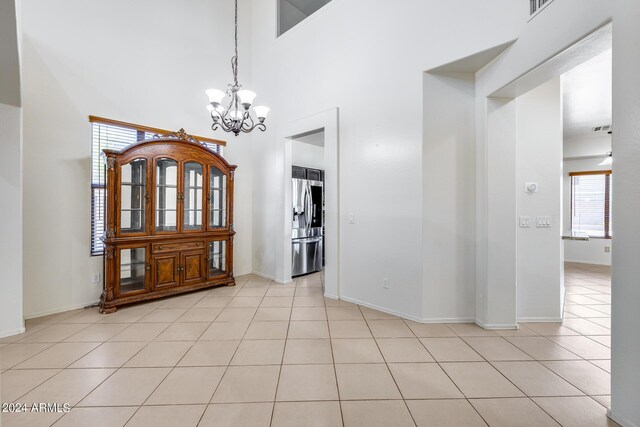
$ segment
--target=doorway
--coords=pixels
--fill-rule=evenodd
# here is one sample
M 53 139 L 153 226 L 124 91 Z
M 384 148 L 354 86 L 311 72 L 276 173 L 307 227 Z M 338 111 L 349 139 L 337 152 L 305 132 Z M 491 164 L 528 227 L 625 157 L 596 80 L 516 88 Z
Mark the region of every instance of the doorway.
M 277 262 L 276 281 L 283 283 L 291 282 L 293 275 L 292 263 L 293 257 L 292 242 L 294 217 L 292 188 L 293 168 L 297 162 L 307 163 L 306 169 L 322 170 L 323 214 L 324 223 L 322 240 L 324 256 L 322 275 L 325 297 L 340 299 L 339 273 L 339 153 L 338 122 L 339 110 L 335 108 L 288 123 L 283 126 L 280 134 L 285 146 L 283 162 L 282 207 L 283 219 L 282 238 L 277 247 Z M 320 150 L 322 154 L 322 163 L 318 163 Z M 318 144 L 322 141 L 322 147 Z
M 325 198 L 324 185 L 325 168 L 324 157 L 324 129 L 319 129 L 305 134 L 291 137 L 292 183 L 292 278 L 314 275 L 321 280 L 325 262 L 324 239 Z
M 593 122 L 608 121 L 606 116 L 595 119 L 586 113 L 585 98 L 575 100 L 576 90 L 566 93 L 566 88 L 586 81 L 584 68 L 594 68 L 588 64 L 610 55 L 612 43 L 612 26 L 608 23 L 539 66 L 489 96 L 487 112 L 487 150 L 502 152 L 500 163 L 492 164 L 497 158 L 489 157 L 489 185 L 494 188 L 492 197 L 500 198 L 501 204 L 487 206 L 488 216 L 499 216 L 507 209 L 517 219 L 516 228 L 508 230 L 509 238 L 499 247 L 506 253 L 501 259 L 503 271 L 515 274 L 516 287 L 511 288 L 509 297 L 517 303 L 509 315 L 516 322 L 562 322 L 564 315 L 565 290 L 564 275 L 565 240 L 561 236 L 571 237 L 571 217 L 566 210 L 571 208 L 571 189 L 564 185 L 567 181 L 564 159 L 567 155 L 567 134 L 575 135 L 583 149 L 590 146 L 584 135 L 592 132 Z M 567 112 L 565 103 L 579 105 L 571 113 Z M 607 154 L 599 152 L 597 163 L 602 162 Z M 584 96 L 584 89 L 578 93 Z M 609 94 L 612 86 L 608 83 Z M 494 174 L 491 169 L 501 172 Z
M 487 156 L 489 199 L 501 202 L 487 205 L 489 218 L 508 210 L 504 228 L 511 234 L 501 241 L 500 251 L 488 252 L 490 259 L 499 253 L 500 271 L 509 280 L 495 281 L 508 291 L 510 301 L 516 301 L 515 310 L 507 313 L 520 327 L 522 336 L 533 330 L 548 339 L 543 343 L 563 355 L 563 362 L 545 364 L 551 371 L 573 383 L 583 392 L 606 407 L 610 406 L 611 382 L 611 312 L 610 239 L 612 202 L 610 190 L 613 166 L 609 164 L 611 145 L 611 68 L 612 28 L 609 23 L 493 94 L 487 100 L 487 152 L 500 152 L 500 156 Z M 491 222 L 488 235 L 502 226 Z M 579 371 L 580 385 L 572 374 Z M 587 382 L 596 386 L 584 387 Z

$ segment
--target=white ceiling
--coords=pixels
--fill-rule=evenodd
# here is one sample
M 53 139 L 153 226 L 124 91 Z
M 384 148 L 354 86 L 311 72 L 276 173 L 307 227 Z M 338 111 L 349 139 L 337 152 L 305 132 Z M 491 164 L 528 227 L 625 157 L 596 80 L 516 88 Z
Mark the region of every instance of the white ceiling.
M 609 49 L 562 75 L 564 135 L 565 139 L 585 137 L 594 134 L 591 128 L 612 123 L 612 50 Z

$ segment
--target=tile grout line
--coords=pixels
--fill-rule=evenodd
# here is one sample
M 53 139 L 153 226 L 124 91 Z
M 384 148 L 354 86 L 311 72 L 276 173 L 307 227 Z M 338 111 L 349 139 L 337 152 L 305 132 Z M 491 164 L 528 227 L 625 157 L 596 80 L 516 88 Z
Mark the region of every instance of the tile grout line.
M 423 342 L 418 338 L 413 329 L 409 328 L 412 332 L 418 341 L 427 352 L 434 360 L 435 362 L 441 370 L 458 390 L 464 398 L 468 405 L 474 410 L 487 426 L 490 425 L 474 405 L 470 401 L 466 394 L 462 391 L 458 385 L 450 376 L 448 372 L 442 367 L 440 362 L 436 359 Z M 446 324 L 444 324 L 456 337 L 460 339 L 457 333 Z M 482 358 L 482 356 L 474 349 L 469 346 L 472 350 Z M 405 320 L 404 322 L 406 325 L 407 323 Z
M 328 308 L 326 304 L 326 298 L 323 293 L 324 310 L 326 319 L 326 325 L 328 333 L 328 339 L 331 351 L 333 371 L 334 371 L 334 376 L 336 383 L 336 387 L 338 398 L 338 404 L 342 425 L 343 426 L 345 425 L 344 416 L 342 405 L 342 401 L 340 393 L 340 388 L 338 383 L 336 363 L 335 359 L 335 355 L 333 347 L 333 339 L 331 333 L 331 329 L 329 325 L 329 321 Z M 324 280 L 323 276 L 321 280 Z
M 384 364 L 398 391 L 400 395 L 405 408 L 409 414 L 411 419 L 415 427 L 417 424 L 413 414 L 410 409 L 403 394 L 401 389 L 398 384 L 396 378 L 395 378 L 383 353 L 380 348 L 376 338 L 372 331 L 368 321 L 364 314 L 360 305 L 356 305 L 364 321 L 381 356 L 384 362 Z M 402 324 L 410 330 L 411 330 L 403 320 Z
M 287 339 L 289 331 L 290 325 L 293 309 L 293 299 L 292 301 L 292 305 L 289 309 L 289 319 L 287 323 L 287 331 L 285 337 L 282 355 L 281 358 L 281 362 L 279 367 L 278 378 L 276 382 L 276 386 L 274 394 L 271 415 L 269 425 L 272 426 L 275 413 L 275 407 L 276 405 L 280 379 L 282 374 L 282 369 L 285 355 L 288 344 L 287 343 Z M 294 296 L 294 300 L 297 292 L 297 282 L 294 281 L 295 287 Z M 274 281 L 270 282 L 274 284 Z
M 244 332 L 227 364 L 221 377 L 213 392 L 209 401 L 205 406 L 205 409 L 201 415 L 198 421 L 197 426 L 201 423 L 203 418 L 213 401 L 214 397 L 231 366 L 231 362 L 237 353 L 239 348 L 243 341 L 258 310 L 256 309 L 251 319 L 247 328 Z M 230 300 L 216 317 L 217 318 L 228 306 L 231 301 L 250 280 L 246 280 L 238 289 L 235 293 Z M 269 286 L 273 282 L 269 281 Z
M 141 405 L 133 405 L 138 407 L 127 421 L 125 425 L 131 421 L 144 405 L 153 394 L 168 377 L 171 373 L 175 369 L 177 365 L 193 346 L 193 344 L 180 358 L 176 363 L 162 379 L 158 384 L 145 399 Z M 177 319 L 172 322 L 166 322 L 170 324 L 160 332 L 139 351 L 136 355 L 142 352 L 144 348 L 147 348 L 152 342 L 158 342 L 154 340 L 161 335 L 165 331 L 170 328 L 173 324 L 177 323 Z M 135 355 L 134 355 L 118 369 L 114 373 L 122 369 L 138 369 L 141 367 L 137 367 L 127 368 L 124 365 L 130 361 Z M 163 303 L 153 309 L 148 315 L 154 311 L 162 307 Z M 206 330 L 206 329 L 199 335 L 202 336 Z M 164 368 L 162 367 L 147 367 L 150 368 Z M 199 301 L 204 298 L 204 296 L 198 300 Z M 205 406 L 205 410 L 203 413 L 207 410 Z M 86 398 L 90 393 L 85 396 Z M 214 322 L 212 320 L 211 324 Z M 198 303 L 196 302 L 194 305 Z M 217 317 L 219 314 L 215 316 Z M 197 342 L 197 340 L 193 343 Z
M 133 322 L 121 322 L 124 323 L 130 323 L 129 325 L 108 339 L 103 341 L 61 341 L 50 343 L 42 343 L 50 345 L 39 352 L 1 372 L 28 370 L 27 369 L 17 369 L 16 367 L 57 344 L 66 343 L 98 343 L 97 346 L 77 358 L 64 368 L 51 368 L 59 371 L 41 383 L 36 385 L 23 395 L 24 396 L 62 373 L 63 370 L 82 369 L 95 369 L 90 367 L 86 368 L 72 368 L 71 366 L 79 360 L 101 347 L 108 342 L 133 342 L 131 341 L 110 341 L 116 336 L 132 327 L 135 324 L 140 324 L 139 320 L 150 315 L 154 312 L 161 308 L 170 309 L 179 309 L 183 307 L 163 307 L 165 303 L 155 306 L 145 315 Z M 143 347 L 130 357 L 120 367 L 116 367 L 112 373 L 77 402 L 79 403 L 107 380 L 114 374 L 122 369 L 130 369 L 123 366 L 146 348 L 153 342 L 182 342 L 180 341 L 155 341 L 159 336 L 176 323 L 183 323 L 188 324 L 193 322 L 179 322 L 179 319 L 196 306 L 202 300 L 207 298 L 211 291 L 205 293 L 189 307 L 185 308 L 185 312 L 179 317 L 168 323 L 168 325 L 154 337 L 146 343 Z M 238 291 L 236 291 L 222 309 L 215 316 L 212 321 L 208 322 L 208 327 L 203 330 L 198 336 L 195 341 L 189 340 L 192 344 L 189 348 L 171 368 L 168 373 L 145 400 L 142 405 L 125 405 L 134 407 L 138 406 L 138 409 L 133 413 L 132 418 L 149 399 L 149 398 L 166 379 L 167 376 L 177 367 L 180 362 L 200 339 L 206 331 L 216 320 L 225 309 L 228 308 L 229 304 L 237 295 Z M 611 360 L 609 359 L 588 359 L 576 354 L 568 348 L 552 339 L 555 337 L 561 337 L 564 335 L 544 335 L 534 331 L 532 332 L 542 337 L 547 341 L 562 348 L 577 357 L 576 361 L 584 361 L 589 362 L 590 366 L 595 366 L 607 374 L 610 375 L 605 369 L 595 364 L 594 361 L 599 360 Z M 413 420 L 413 415 L 409 409 L 406 401 L 393 375 L 390 370 L 389 363 L 380 349 L 378 339 L 372 333 L 369 321 L 375 319 L 367 319 L 363 312 L 363 307 L 356 305 L 375 342 L 379 352 L 381 353 L 385 364 L 400 393 L 401 397 Z M 582 392 L 579 387 L 576 386 L 570 381 L 541 362 L 555 361 L 553 360 L 539 360 L 533 357 L 520 347 L 509 340 L 510 336 L 506 336 L 496 335 L 504 340 L 533 359 L 529 361 L 537 362 L 558 377 L 575 387 Z M 294 293 L 292 304 L 289 311 L 289 321 L 287 325 L 287 332 L 285 340 L 285 346 L 280 365 L 280 372 L 276 386 L 276 397 L 283 365 L 290 328 L 290 324 L 293 316 L 293 307 L 298 290 L 296 286 Z M 49 324 L 28 335 L 23 336 L 22 340 L 28 337 L 28 336 L 47 329 L 55 325 L 67 325 L 78 324 L 74 322 L 67 323 L 71 318 L 81 315 L 83 311 L 79 311 L 71 315 L 66 316 L 54 323 Z M 329 340 L 331 348 L 334 371 L 337 386 L 337 375 L 335 359 L 333 348 L 333 339 L 329 328 L 328 307 L 326 303 L 326 298 L 323 302 L 324 311 L 327 316 L 326 322 L 329 333 Z M 598 336 L 608 336 L 608 334 L 602 335 L 589 335 L 575 330 L 568 326 L 564 325 L 562 326 L 576 333 L 576 335 L 568 335 L 573 337 L 577 336 L 587 338 L 592 342 L 608 348 L 611 348 L 592 338 Z M 593 401 L 604 407 L 605 405 L 594 398 L 594 396 L 600 396 L 605 397 L 611 395 L 598 395 L 585 393 L 585 395 L 575 396 L 533 396 L 537 398 L 540 397 L 546 398 L 547 397 L 588 397 Z M 404 325 L 410 329 L 413 335 L 421 344 L 426 351 L 434 360 L 437 365 L 446 373 L 438 361 L 434 358 L 421 340 L 417 336 L 416 332 L 404 320 Z M 482 360 L 490 365 L 511 383 L 514 387 L 522 392 L 522 390 L 518 387 L 498 369 L 493 364 L 501 361 L 488 361 L 485 356 L 479 355 Z M 101 324 L 111 324 L 108 322 L 95 321 L 93 322 L 86 322 L 87 326 L 77 331 L 65 339 L 69 339 L 94 325 Z M 231 365 L 231 360 L 225 370 L 213 393 L 208 405 L 206 406 L 201 417 L 206 413 L 207 407 L 212 404 L 213 397 L 226 373 Z M 265 299 L 269 288 L 273 285 L 272 280 L 267 287 L 267 291 L 262 296 L 261 301 L 253 315 L 252 319 L 249 323 L 249 327 L 254 320 L 257 313 Z M 472 338 L 472 336 L 460 335 L 454 331 L 455 336 L 477 353 L 477 350 L 468 344 L 467 338 Z M 605 329 L 607 328 L 597 323 L 592 321 L 588 318 L 576 315 L 572 318 L 585 320 L 595 325 Z M 594 294 L 578 294 L 570 293 L 570 295 L 585 295 L 587 298 L 590 295 L 610 295 L 606 293 L 593 290 Z M 534 402 L 539 408 L 553 419 L 551 415 L 535 402 L 532 397 L 523 392 L 523 395 Z M 248 327 L 234 352 L 231 358 L 235 357 L 240 344 L 244 341 L 248 330 Z M 602 300 L 602 304 L 590 304 L 570 303 L 577 306 L 594 305 L 611 306 Z M 339 386 L 337 388 L 338 394 L 338 400 L 340 404 L 341 415 L 344 423 L 344 418 L 342 414 L 342 409 Z M 4 343 L 3 349 L 6 345 L 17 344 L 32 344 L 16 341 L 12 342 Z M 271 418 L 273 422 L 276 400 L 274 396 Z M 238 289 L 242 289 L 247 282 L 251 281 L 248 278 Z M 34 368 L 29 370 L 44 370 L 49 368 Z M 572 285 L 567 286 L 587 287 L 580 284 Z M 449 377 L 453 384 L 460 390 L 456 383 Z M 610 318 L 610 316 L 597 317 L 600 319 Z M 163 322 L 140 322 L 143 323 L 165 323 Z M 64 417 L 64 415 L 58 419 L 53 423 L 58 423 L 58 421 Z M 465 400 L 470 404 L 469 398 L 465 396 Z M 514 360 L 509 362 L 518 362 L 521 360 Z M 97 369 L 112 369 L 110 368 L 94 368 Z M 304 365 L 315 365 L 308 363 L 304 363 Z M 37 323 L 34 325 L 40 325 L 45 323 Z M 597 283 L 595 286 L 604 286 Z M 418 399 L 421 400 L 433 400 L 431 399 Z M 113 324 L 122 323 L 120 322 L 114 322 Z M 605 316 L 608 313 L 602 312 Z M 488 398 L 477 398 L 480 399 L 490 399 Z M 165 406 L 163 405 L 152 405 L 155 406 Z M 194 322 L 196 323 L 204 323 L 206 322 Z M 32 343 L 36 345 L 41 343 Z M 567 361 L 562 359 L 558 361 Z M 448 362 L 452 364 L 457 362 Z M 367 401 L 366 398 L 361 400 Z M 512 337 L 517 339 L 517 336 Z

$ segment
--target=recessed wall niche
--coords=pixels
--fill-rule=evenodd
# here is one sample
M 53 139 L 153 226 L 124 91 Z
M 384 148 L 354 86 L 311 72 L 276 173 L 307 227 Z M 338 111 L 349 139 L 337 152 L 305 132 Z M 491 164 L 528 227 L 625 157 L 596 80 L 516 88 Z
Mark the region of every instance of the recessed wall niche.
M 298 24 L 324 6 L 332 0 L 278 0 L 278 36 L 283 34 Z

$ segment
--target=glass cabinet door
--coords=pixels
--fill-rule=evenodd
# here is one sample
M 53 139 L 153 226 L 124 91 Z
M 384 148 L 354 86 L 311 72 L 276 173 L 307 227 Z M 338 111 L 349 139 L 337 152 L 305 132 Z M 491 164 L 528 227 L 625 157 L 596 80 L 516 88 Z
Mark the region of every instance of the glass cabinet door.
M 202 164 L 191 162 L 184 163 L 184 188 L 183 211 L 183 230 L 202 230 L 203 203 L 203 168 Z
M 136 159 L 129 163 L 122 166 L 121 171 L 120 190 L 121 194 L 120 199 L 120 233 L 126 233 L 145 232 L 146 182 L 146 159 Z
M 209 259 L 208 263 L 209 277 L 212 277 L 222 275 L 226 273 L 226 243 L 225 239 L 220 241 L 211 241 L 209 244 Z
M 146 287 L 146 274 L 147 268 L 146 255 L 146 251 L 144 247 L 128 248 L 120 249 L 119 254 L 119 266 L 120 270 L 119 285 L 119 293 L 123 294 L 136 291 L 144 290 Z
M 226 175 L 213 166 L 210 170 L 209 195 L 209 224 L 211 228 L 222 228 L 226 227 Z
M 155 209 L 155 226 L 157 231 L 177 231 L 177 213 L 178 179 L 178 165 L 176 161 L 171 159 L 160 159 L 156 161 L 156 186 Z

